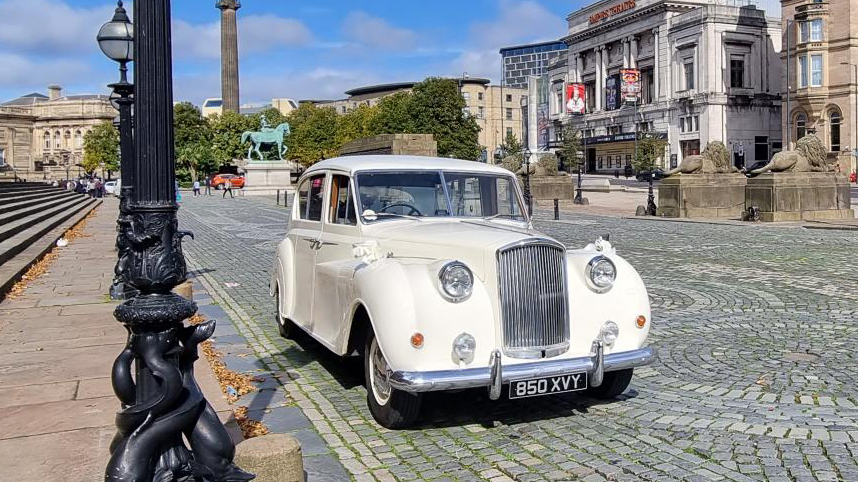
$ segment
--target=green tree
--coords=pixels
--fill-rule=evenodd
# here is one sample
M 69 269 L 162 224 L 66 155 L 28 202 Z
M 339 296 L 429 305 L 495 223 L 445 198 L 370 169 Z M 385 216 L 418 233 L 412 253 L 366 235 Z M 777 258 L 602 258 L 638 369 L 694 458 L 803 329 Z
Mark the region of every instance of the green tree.
M 83 147 L 84 151 L 84 155 L 82 166 L 87 173 L 92 173 L 100 167 L 105 170 L 111 171 L 115 171 L 119 170 L 120 161 L 119 148 L 119 134 L 117 130 L 113 125 L 111 121 L 104 121 L 98 124 L 85 134 Z
M 438 156 L 451 156 L 462 159 L 476 160 L 481 156 L 482 148 L 479 143 L 479 135 L 480 129 L 474 118 L 464 113 L 465 102 L 459 90 L 457 81 L 451 79 L 429 78 L 414 86 L 408 106 L 408 111 L 412 120 L 414 133 L 425 134 L 432 134 L 438 145 Z
M 372 136 L 373 134 L 372 125 L 379 114 L 379 106 L 371 106 L 361 105 L 352 111 L 344 115 L 338 117 L 336 133 L 336 141 L 338 148 L 354 140 Z
M 176 161 L 176 175 L 179 182 L 196 181 L 201 173 L 205 174 L 216 171 L 219 166 L 214 160 L 214 156 L 211 150 L 211 131 L 208 121 L 203 118 L 199 109 L 188 101 L 174 105 L 174 141 Z
M 560 151 L 566 161 L 567 170 L 571 172 L 577 170 L 580 163 L 583 163 L 582 138 L 581 132 L 570 125 L 566 125 L 563 130 L 563 141 Z
M 337 132 L 338 116 L 335 110 L 330 107 L 319 108 L 309 104 L 304 104 L 290 114 L 290 123 L 294 123 L 289 143 L 290 151 L 290 158 L 297 160 L 304 166 L 309 166 L 323 159 L 334 157 L 338 155 L 339 149 L 337 142 Z
M 384 134 L 409 133 L 416 133 L 413 121 L 411 105 L 412 95 L 410 92 L 399 92 L 383 98 L 377 105 L 378 113 L 370 120 L 370 129 L 371 135 Z
M 658 160 L 664 156 L 667 141 L 664 140 L 652 134 L 644 136 L 638 140 L 637 147 L 637 155 L 633 162 L 633 166 L 637 172 L 642 172 L 651 171 L 658 166 Z
M 503 167 L 513 172 L 517 172 L 520 168 L 523 161 L 523 157 L 522 153 L 523 149 L 523 145 L 515 135 L 514 133 L 509 132 L 501 146 L 504 156 L 501 162 Z
M 209 120 L 211 147 L 217 166 L 228 164 L 235 159 L 241 159 L 246 158 L 249 145 L 241 143 L 241 133 L 250 130 L 254 131 L 259 129 L 258 118 L 244 116 L 234 112 L 228 111 L 220 115 L 214 115 Z

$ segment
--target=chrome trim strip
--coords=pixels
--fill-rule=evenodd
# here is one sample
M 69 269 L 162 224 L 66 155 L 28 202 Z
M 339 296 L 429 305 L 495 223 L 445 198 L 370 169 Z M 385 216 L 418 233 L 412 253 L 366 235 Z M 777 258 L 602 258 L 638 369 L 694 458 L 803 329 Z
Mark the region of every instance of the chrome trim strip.
M 413 371 L 396 371 L 391 374 L 390 383 L 394 388 L 412 393 L 484 387 L 492 387 L 492 367 L 486 367 L 421 372 Z M 504 384 L 514 380 L 563 375 L 575 372 L 585 371 L 592 376 L 596 364 L 594 355 L 562 360 L 545 360 L 501 367 L 498 361 L 498 371 Z M 603 355 L 603 372 L 610 372 L 648 365 L 655 360 L 656 352 L 652 347 Z

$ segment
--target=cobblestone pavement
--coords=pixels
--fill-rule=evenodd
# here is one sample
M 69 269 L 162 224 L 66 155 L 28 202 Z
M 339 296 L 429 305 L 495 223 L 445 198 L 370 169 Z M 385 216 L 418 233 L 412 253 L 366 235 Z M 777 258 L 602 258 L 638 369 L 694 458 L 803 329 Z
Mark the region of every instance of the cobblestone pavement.
M 735 226 L 663 222 L 577 215 L 560 222 L 537 221 L 536 226 L 569 245 L 579 246 L 609 232 L 616 248 L 640 270 L 651 293 L 654 325 L 649 342 L 659 349 L 658 362 L 638 371 L 624 399 L 602 404 L 577 396 L 557 396 L 515 401 L 489 402 L 483 390 L 429 396 L 425 405 L 422 427 L 392 432 L 378 428 L 367 411 L 360 362 L 337 358 L 303 336 L 297 342 L 279 339 L 273 320 L 273 301 L 266 295 L 273 249 L 286 230 L 286 210 L 265 199 L 186 198 L 180 213 L 183 228 L 195 231 L 196 241 L 185 243 L 192 261 L 211 270 L 202 275 L 250 345 L 245 367 L 274 373 L 268 399 L 286 406 L 298 406 L 355 480 L 534 481 L 553 480 L 616 481 L 858 481 L 858 397 L 852 389 L 858 376 L 855 277 L 853 262 L 858 233 L 841 231 L 819 231 L 785 227 Z

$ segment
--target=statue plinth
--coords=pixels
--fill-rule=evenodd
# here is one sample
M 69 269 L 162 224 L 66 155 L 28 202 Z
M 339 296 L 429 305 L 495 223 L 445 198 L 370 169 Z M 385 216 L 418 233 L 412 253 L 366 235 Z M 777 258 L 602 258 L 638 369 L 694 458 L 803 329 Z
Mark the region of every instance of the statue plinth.
M 662 180 L 658 189 L 659 198 L 657 215 L 666 217 L 679 218 L 741 218 L 745 205 L 745 192 L 747 179 L 742 173 L 693 173 L 691 174 L 675 174 Z
M 273 161 L 243 160 L 239 162 L 245 172 L 245 188 L 242 190 L 248 195 L 264 195 L 275 194 L 276 191 L 291 190 L 291 174 L 295 169 L 294 163 L 286 161 Z
M 746 188 L 746 206 L 759 208 L 760 219 L 767 222 L 794 221 L 824 219 L 851 219 L 855 217 L 852 209 L 849 183 L 845 175 L 829 172 L 767 172 L 748 180 Z

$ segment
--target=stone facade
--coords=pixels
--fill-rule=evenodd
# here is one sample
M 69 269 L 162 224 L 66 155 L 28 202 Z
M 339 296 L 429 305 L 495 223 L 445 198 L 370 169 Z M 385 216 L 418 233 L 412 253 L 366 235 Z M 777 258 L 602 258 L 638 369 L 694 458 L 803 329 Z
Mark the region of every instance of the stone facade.
M 78 175 L 77 165 L 83 161 L 83 139 L 86 133 L 96 125 L 106 120 L 111 122 L 118 114 L 106 95 L 77 95 L 63 96 L 59 86 L 50 86 L 48 95 L 34 93 L 0 104 L 0 157 L 6 165 L 15 169 L 19 177 L 33 179 L 65 178 L 66 167 L 70 167 L 70 175 Z
M 341 156 L 378 154 L 389 155 L 408 155 L 437 157 L 437 143 L 431 134 L 383 134 L 372 137 L 354 140 L 341 148 L 340 152 Z
M 702 147 L 713 141 L 722 141 L 731 152 L 734 164 L 741 166 L 768 159 L 782 148 L 781 126 L 781 66 L 778 60 L 781 43 L 781 28 L 778 20 L 766 17 L 764 12 L 751 6 L 741 7 L 720 4 L 716 1 L 698 0 L 671 2 L 664 0 L 603 0 L 568 15 L 569 33 L 564 39 L 569 46 L 566 56 L 555 61 L 549 70 L 550 95 L 551 142 L 558 142 L 563 126 L 570 124 L 584 133 L 588 145 L 585 150 L 587 171 L 611 173 L 630 164 L 634 154 L 636 132 L 656 133 L 669 141 L 661 167 L 669 169 L 679 164 L 685 156 L 699 154 Z M 638 105 L 622 103 L 614 88 L 619 89 L 619 71 L 624 68 L 635 68 L 641 71 L 641 98 Z M 585 85 L 586 111 L 585 115 L 566 115 L 565 85 L 569 83 L 580 83 Z
M 782 120 L 784 132 L 788 132 L 791 146 L 807 133 L 815 132 L 821 139 L 833 158 L 858 147 L 858 46 L 855 40 L 858 35 L 858 4 L 853 0 L 782 0 L 782 26 L 785 32 L 781 57 L 785 72 L 789 66 L 789 75 L 782 78 L 782 88 L 785 92 L 787 83 L 791 86 L 789 110 L 784 109 Z M 854 171 L 856 167 L 854 157 L 850 163 L 850 171 Z
M 746 206 L 759 209 L 761 220 L 769 222 L 829 219 L 854 219 L 855 215 L 851 207 L 850 186 L 846 177 L 841 174 L 825 172 L 769 172 L 747 180 L 746 191 Z
M 671 176 L 661 181 L 658 191 L 659 198 L 657 215 L 667 217 L 680 218 L 740 218 L 745 208 L 745 195 L 747 179 L 742 173 L 725 174 L 682 174 Z

